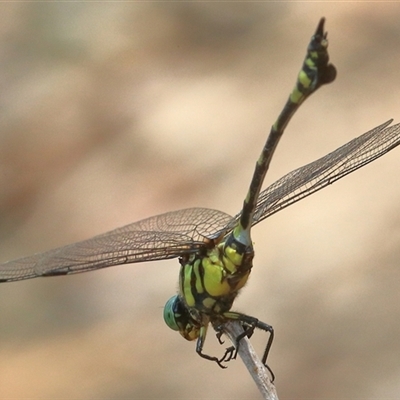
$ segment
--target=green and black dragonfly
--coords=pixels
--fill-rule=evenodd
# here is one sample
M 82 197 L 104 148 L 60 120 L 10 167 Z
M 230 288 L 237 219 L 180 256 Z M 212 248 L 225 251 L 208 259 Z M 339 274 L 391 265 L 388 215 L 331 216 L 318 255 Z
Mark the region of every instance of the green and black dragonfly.
M 332 82 L 336 76 L 336 68 L 329 63 L 327 35 L 324 31 L 324 19 L 321 19 L 307 49 L 306 57 L 292 93 L 278 118 L 272 127 L 267 141 L 257 162 L 250 186 L 241 211 L 234 217 L 217 210 L 202 208 L 188 208 L 151 217 L 86 240 L 42 253 L 8 262 L 0 265 L 0 282 L 11 282 L 25 279 L 65 275 L 90 271 L 117 265 L 175 258 L 180 258 L 179 292 L 168 301 L 164 310 L 164 318 L 169 327 L 180 332 L 185 339 L 197 341 L 196 351 L 202 357 L 216 362 L 223 368 L 224 363 L 235 357 L 240 340 L 246 335 L 250 336 L 256 327 L 270 333 L 262 361 L 265 365 L 273 337 L 272 327 L 251 316 L 231 311 L 234 300 L 240 290 L 246 283 L 252 268 L 254 251 L 250 233 L 251 227 L 275 213 L 323 188 L 350 173 L 380 157 L 400 144 L 400 124 L 391 125 L 391 120 L 376 127 L 325 156 L 286 175 L 261 192 L 261 188 L 274 151 L 290 119 L 305 99 L 323 85 Z M 214 328 L 221 344 L 224 323 L 233 320 L 239 322 L 245 331 L 236 340 L 235 347 L 228 348 L 220 359 L 202 352 L 209 324 Z

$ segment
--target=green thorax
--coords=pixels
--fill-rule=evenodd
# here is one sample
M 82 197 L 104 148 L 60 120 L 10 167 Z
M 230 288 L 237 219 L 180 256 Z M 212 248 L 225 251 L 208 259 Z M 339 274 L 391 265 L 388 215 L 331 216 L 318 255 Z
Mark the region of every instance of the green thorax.
M 252 244 L 244 244 L 235 238 L 235 234 L 231 233 L 220 242 L 216 244 L 214 240 L 207 244 L 202 252 L 189 255 L 180 259 L 181 264 L 179 284 L 179 295 L 189 309 L 195 309 L 197 312 L 206 314 L 210 316 L 216 316 L 224 312 L 229 311 L 238 292 L 246 283 L 252 267 L 252 261 L 254 253 Z

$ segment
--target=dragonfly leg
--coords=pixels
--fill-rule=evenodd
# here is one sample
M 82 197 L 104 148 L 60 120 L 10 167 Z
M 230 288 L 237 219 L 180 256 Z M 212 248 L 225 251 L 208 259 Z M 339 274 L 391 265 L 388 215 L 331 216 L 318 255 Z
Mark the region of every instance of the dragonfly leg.
M 225 358 L 227 354 L 227 352 L 225 352 L 224 356 L 220 359 L 214 356 L 206 355 L 208 354 L 203 353 L 203 349 L 207 331 L 208 326 L 202 326 L 200 329 L 199 335 L 196 346 L 196 351 L 199 356 L 205 359 L 216 362 L 220 368 L 221 367 L 223 369 L 228 368 L 221 363 L 225 361 Z M 217 336 L 219 341 L 221 341 L 220 337 L 221 339 L 222 332 L 221 335 Z
M 226 363 L 232 360 L 236 359 L 238 351 L 238 347 L 233 345 L 227 348 L 226 349 L 224 354 L 220 361 Z
M 221 360 L 221 361 L 225 362 L 229 362 L 231 360 L 236 359 L 240 344 L 240 342 L 243 338 L 247 336 L 249 338 L 251 337 L 254 331 L 255 327 L 256 326 L 246 324 L 242 324 L 243 329 L 244 329 L 243 333 L 242 333 L 235 338 L 235 343 L 234 345 L 227 348 L 226 349 L 225 353 Z M 223 333 L 223 328 L 221 325 L 221 331 L 216 335 L 220 337 Z M 223 343 L 222 339 L 219 341 Z
M 238 336 L 237 341 L 240 341 L 245 335 L 249 338 L 251 337 L 254 331 L 255 327 L 256 326 L 248 326 L 247 324 L 243 324 L 242 326 L 245 331 L 244 333 Z M 222 340 L 222 336 L 224 335 L 224 329 L 222 324 L 218 325 L 215 325 L 214 328 L 217 331 L 216 336 L 220 345 L 224 344 L 225 342 L 226 341 Z
M 222 326 L 221 325 L 215 328 L 216 332 L 217 330 L 216 336 L 219 343 L 219 344 L 223 345 L 225 342 L 225 341 L 221 339 L 222 335 L 224 334 Z
M 222 368 L 224 369 L 228 367 L 221 363 L 226 363 L 234 359 L 236 359 L 239 347 L 239 342 L 246 336 L 250 337 L 253 333 L 255 326 L 251 326 L 248 324 L 243 324 L 244 332 L 237 337 L 235 341 L 235 345 L 226 348 L 225 352 L 221 358 L 216 358 L 218 357 L 208 355 L 203 352 L 203 348 L 205 340 L 207 328 L 203 327 L 201 328 L 196 347 L 196 351 L 200 357 L 215 362 Z M 216 336 L 220 344 L 224 344 L 224 342 L 221 338 L 224 333 L 222 324 L 213 326 L 216 331 Z
M 254 317 L 249 316 L 244 314 L 233 312 L 224 312 L 224 317 L 229 320 L 235 320 L 241 322 L 242 326 L 244 330 L 241 334 L 236 337 L 235 342 L 236 354 L 230 357 L 229 360 L 224 360 L 225 362 L 230 360 L 236 358 L 237 353 L 239 349 L 240 342 L 246 335 L 249 339 L 253 335 L 255 328 L 262 330 L 269 333 L 269 337 L 266 345 L 262 359 L 262 363 L 267 369 L 271 375 L 271 381 L 274 382 L 275 376 L 271 368 L 267 364 L 267 358 L 274 339 L 274 330 L 272 326 L 261 321 Z
M 258 327 L 263 330 L 267 332 L 269 332 L 269 336 L 264 353 L 262 360 L 262 362 L 269 372 L 271 376 L 271 382 L 273 383 L 275 379 L 275 376 L 272 370 L 267 364 L 267 359 L 274 337 L 274 332 L 273 327 L 260 321 L 258 321 L 260 325 Z M 262 327 L 260 326 L 263 325 Z
M 239 342 L 242 338 L 242 337 L 246 336 L 249 338 L 251 337 L 254 331 L 255 327 L 256 326 L 248 326 L 247 324 L 243 324 L 242 326 L 245 331 L 243 334 L 239 335 L 237 339 Z M 214 328 L 217 331 L 216 336 L 220 345 L 224 344 L 225 342 L 226 341 L 222 340 L 222 336 L 224 335 L 224 329 L 222 324 L 218 325 L 215 325 Z
M 236 359 L 237 353 L 237 347 L 235 346 L 231 346 L 227 348 L 226 349 L 224 354 L 219 361 L 222 362 L 228 362 L 233 359 Z M 219 325 L 214 325 L 214 329 L 216 330 L 216 336 L 219 343 L 220 344 L 222 345 L 226 342 L 221 338 L 224 333 L 223 326 L 222 324 L 217 324 Z

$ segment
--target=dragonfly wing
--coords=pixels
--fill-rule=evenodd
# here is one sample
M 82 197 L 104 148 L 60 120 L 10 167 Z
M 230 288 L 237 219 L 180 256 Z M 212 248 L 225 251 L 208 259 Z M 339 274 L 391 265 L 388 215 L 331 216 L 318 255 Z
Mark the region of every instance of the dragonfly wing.
M 89 239 L 39 254 L 8 262 L 0 265 L 0 282 L 14 281 L 42 276 L 53 276 L 84 272 L 117 265 L 174 258 L 184 254 L 194 252 L 204 244 L 204 240 L 215 231 L 223 228 L 232 217 L 220 211 L 208 209 L 194 208 L 167 213 L 148 218 Z
M 301 167 L 287 174 L 260 193 L 253 219 L 252 225 L 256 224 L 275 213 L 292 204 L 310 195 L 380 157 L 400 144 L 400 124 L 390 125 L 393 120 L 389 120 L 342 146 L 325 156 L 311 163 Z M 239 213 L 234 219 L 240 218 Z
M 112 233 L 117 233 L 137 231 L 156 232 L 173 232 L 188 236 L 191 240 L 198 241 L 203 241 L 207 238 L 213 238 L 216 232 L 220 232 L 234 217 L 221 211 L 205 208 L 189 208 L 165 213 L 160 215 L 150 217 L 145 219 L 123 227 L 115 229 Z

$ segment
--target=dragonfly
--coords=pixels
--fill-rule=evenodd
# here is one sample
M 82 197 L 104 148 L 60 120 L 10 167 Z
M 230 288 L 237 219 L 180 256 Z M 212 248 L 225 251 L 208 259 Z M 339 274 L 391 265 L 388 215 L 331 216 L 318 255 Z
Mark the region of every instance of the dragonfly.
M 400 144 L 400 124 L 391 125 L 392 120 L 383 123 L 319 159 L 290 172 L 265 189 L 261 189 L 275 149 L 288 123 L 303 102 L 323 85 L 333 82 L 336 76 L 336 68 L 329 62 L 327 34 L 324 30 L 324 21 L 322 17 L 308 45 L 305 59 L 292 92 L 272 128 L 258 160 L 241 211 L 234 216 L 218 210 L 203 208 L 189 208 L 150 217 L 89 239 L 45 252 L 0 264 L 0 282 L 12 282 L 39 277 L 54 277 L 97 270 L 118 265 L 178 258 L 180 265 L 178 293 L 168 300 L 164 309 L 164 319 L 168 326 L 179 333 L 187 340 L 197 340 L 196 351 L 203 358 L 216 362 L 220 367 L 225 368 L 228 361 L 235 358 L 241 339 L 251 336 L 256 328 L 266 331 L 269 335 L 262 361 L 272 373 L 266 363 L 274 335 L 273 327 L 254 317 L 231 310 L 235 298 L 248 280 L 253 264 L 254 252 L 250 229 L 265 219 L 304 198 L 318 191 L 389 152 Z M 243 332 L 221 357 L 207 355 L 203 350 L 208 328 L 212 325 L 220 344 L 225 322 L 234 321 L 241 324 Z

